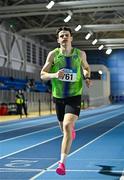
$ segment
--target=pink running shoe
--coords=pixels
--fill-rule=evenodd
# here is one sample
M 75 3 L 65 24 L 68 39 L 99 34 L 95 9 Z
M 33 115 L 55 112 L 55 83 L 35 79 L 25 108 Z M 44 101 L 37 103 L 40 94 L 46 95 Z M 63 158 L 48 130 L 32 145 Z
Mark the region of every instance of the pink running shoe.
M 59 162 L 58 168 L 56 169 L 56 173 L 60 175 L 65 175 L 66 174 L 65 167 L 64 163 Z
M 72 129 L 72 139 L 73 141 L 76 137 L 76 133 L 74 127 Z

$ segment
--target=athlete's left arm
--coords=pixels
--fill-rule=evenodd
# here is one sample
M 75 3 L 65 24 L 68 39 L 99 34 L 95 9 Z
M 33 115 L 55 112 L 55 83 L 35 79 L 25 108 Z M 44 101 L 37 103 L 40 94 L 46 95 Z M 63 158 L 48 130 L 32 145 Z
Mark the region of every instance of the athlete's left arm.
M 88 88 L 91 84 L 91 79 L 90 81 L 91 75 L 91 70 L 89 65 L 87 61 L 87 57 L 85 51 L 81 51 L 81 59 L 82 65 L 82 69 L 86 71 L 85 78 L 87 87 L 88 85 Z

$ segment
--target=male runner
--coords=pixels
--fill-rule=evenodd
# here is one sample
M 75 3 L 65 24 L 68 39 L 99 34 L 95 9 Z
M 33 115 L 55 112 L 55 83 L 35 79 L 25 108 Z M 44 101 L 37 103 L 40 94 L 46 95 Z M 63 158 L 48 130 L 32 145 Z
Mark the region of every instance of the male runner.
M 72 141 L 75 137 L 75 133 L 74 129 L 75 123 L 78 118 L 80 112 L 81 104 L 81 98 L 83 87 L 83 75 L 82 71 L 85 69 L 87 73 L 86 74 L 85 78 L 87 86 L 89 87 L 91 82 L 90 79 L 90 68 L 87 62 L 85 52 L 78 49 L 72 47 L 72 39 L 73 41 L 72 33 L 71 29 L 68 27 L 60 27 L 57 31 L 56 33 L 57 37 L 57 42 L 59 43 L 60 47 L 55 49 L 50 52 L 49 53 L 47 57 L 46 62 L 41 71 L 41 79 L 44 80 L 50 80 L 51 78 L 52 84 L 52 91 L 53 99 L 56 105 L 56 113 L 59 121 L 60 127 L 63 133 L 63 137 L 61 147 L 61 157 L 57 168 L 56 171 L 59 175 L 66 175 L 65 161 L 71 147 Z

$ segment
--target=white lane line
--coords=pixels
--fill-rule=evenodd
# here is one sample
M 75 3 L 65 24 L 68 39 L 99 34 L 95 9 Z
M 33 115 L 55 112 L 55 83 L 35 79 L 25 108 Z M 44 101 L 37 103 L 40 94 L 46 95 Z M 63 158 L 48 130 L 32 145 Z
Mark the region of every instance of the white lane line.
M 30 169 L 16 168 L 0 168 L 0 172 L 23 172 L 21 173 L 26 172 L 37 172 L 45 170 L 47 172 L 54 172 L 57 170 L 55 169 Z M 99 169 L 66 169 L 67 172 L 98 172 L 101 170 Z M 111 173 L 122 173 L 122 170 L 112 170 Z M 102 170 L 102 172 L 111 172 L 108 170 Z
M 124 180 L 124 171 L 123 169 L 122 174 L 119 180 Z
M 118 162 L 123 161 L 124 161 L 123 157 L 122 159 L 108 159 L 110 158 L 104 159 L 106 158 L 102 159 L 84 159 L 80 158 L 80 159 L 75 158 L 71 158 L 71 160 L 78 161 L 92 161 L 90 162 L 95 161 L 120 161 Z
M 24 168 L 26 169 L 20 168 L 0 168 L 0 172 L 38 172 L 42 170 L 45 170 L 43 169 L 28 169 Z
M 40 117 L 30 118 L 19 120 L 21 119 L 16 120 L 16 122 L 12 121 L 8 121 L 9 124 L 5 123 L 7 124 L 1 126 L 1 130 L 3 128 L 11 128 L 12 127 L 13 129 L 13 126 L 25 126 L 26 125 L 27 126 L 31 124 L 37 124 L 43 122 L 41 123 L 47 122 L 45 123 L 54 122 L 56 119 L 57 121 L 57 119 L 56 115 L 49 115 L 51 116 L 46 116 L 42 117 L 44 116 Z M 1 125 L 3 123 L 1 122 L 0 122 Z
M 15 137 L 3 140 L 0 141 L 0 143 L 3 142 L 9 141 L 15 139 L 19 139 L 17 138 L 23 137 L 34 134 L 41 132 L 46 131 L 50 129 L 53 129 L 51 128 L 46 128 L 48 129 L 41 130 L 34 132 L 29 133 Z M 112 115 L 106 118 L 104 118 L 100 121 L 97 121 L 97 124 L 99 122 L 101 122 L 108 119 L 118 116 L 122 114 L 122 112 L 119 113 L 115 115 Z M 83 122 L 87 120 L 92 119 L 92 117 L 87 117 L 83 119 L 80 119 L 80 121 L 76 123 L 81 123 L 82 120 Z M 87 126 L 87 125 L 83 127 L 85 128 L 90 126 L 91 125 L 95 125 L 96 123 L 96 122 L 94 123 L 92 123 Z M 96 117 L 98 116 L 102 116 L 98 114 L 97 113 Z M 56 127 L 59 127 L 59 125 L 55 126 L 52 128 Z
M 110 132 L 123 124 L 123 122 L 120 123 L 109 130 L 99 136 L 87 144 L 73 152 L 67 157 L 70 157 L 71 156 L 82 149 L 83 148 L 94 142 L 98 139 L 99 139 Z
M 59 127 L 59 125 L 56 125 L 56 126 L 44 129 L 37 131 L 25 134 L 15 137 L 3 140 L 0 141 L 0 143 L 12 140 L 17 139 L 21 137 L 29 136 L 30 135 L 35 134 L 49 130 Z
M 8 130 L 4 130 L 0 132 L 2 133 L 8 132 L 21 129 L 24 127 L 28 128 L 28 127 L 32 127 L 38 125 L 38 126 L 44 124 L 44 122 L 48 123 L 48 124 L 52 122 L 52 123 L 57 121 L 57 119 L 56 115 L 53 115 L 53 117 L 49 116 L 50 117 L 45 117 L 42 119 L 42 118 L 35 121 L 36 120 L 31 119 L 31 122 L 29 121 L 20 122 L 20 125 L 19 127 L 14 127 L 13 126 L 15 126 L 19 125 L 17 121 L 17 124 L 16 125 L 12 124 L 6 125 L 5 124 L 5 128 L 10 127 L 11 127 L 12 125 L 13 128 Z M 90 110 L 89 111 L 91 112 L 85 112 L 88 111 L 87 109 L 86 111 L 82 111 L 81 114 L 82 115 L 88 115 L 90 114 L 91 115 L 95 113 Z M 120 110 L 120 108 L 124 107 L 122 106 L 118 107 L 111 107 L 110 110 L 112 109 L 114 112 Z M 101 109 L 97 109 L 97 113 L 103 113 L 107 110 L 105 109 L 103 109 L 103 108 Z M 50 120 L 54 118 L 55 118 L 55 120 Z M 30 124 L 34 124 L 31 126 L 30 125 Z M 4 127 L 4 126 L 1 126 L 1 128 Z M 112 112 L 107 112 L 110 113 Z M 39 122 L 40 124 L 37 123 Z M 96 109 L 95 110 L 96 112 Z M 41 122 L 42 121 L 42 124 Z
M 66 169 L 67 172 L 99 172 L 100 170 L 99 168 L 98 170 L 92 169 Z M 122 170 L 112 170 L 111 173 L 122 173 Z M 46 169 L 47 172 L 56 172 L 56 169 L 47 169 L 49 170 Z M 103 174 L 105 172 L 111 172 L 108 170 L 102 170 Z
M 94 142 L 104 136 L 110 132 L 123 124 L 123 122 L 120 123 L 116 126 L 109 130 L 104 133 L 91 141 L 78 149 L 67 156 L 69 157 L 81 150 Z M 31 178 L 28 180 L 36 180 L 36 178 L 37 178 L 46 172 L 46 170 L 42 170 L 42 171 Z M 58 162 L 55 163 L 47 168 L 47 171 L 50 170 L 50 169 L 58 164 Z
M 4 133 L 8 133 L 12 131 L 19 130 L 23 129 L 30 128 L 37 126 L 44 125 L 48 125 L 52 123 L 57 122 L 57 120 L 55 121 L 56 120 L 49 122 L 48 122 L 44 124 L 44 122 L 38 124 L 34 124 L 34 122 L 32 126 L 32 123 L 29 124 L 25 126 L 23 123 L 23 126 L 18 127 L 7 130 L 4 130 L 0 132 L 1 134 Z
M 26 150 L 37 146 L 45 143 L 58 138 L 61 137 L 62 137 L 62 135 L 58 135 L 60 136 L 57 136 L 48 140 L 46 140 L 42 142 L 35 144 L 26 148 L 24 148 L 20 150 L 14 152 L 4 156 L 1 156 L 0 159 L 3 159 L 4 158 L 15 154 Z M 77 131 L 84 129 L 93 125 L 97 125 L 99 123 L 106 121 L 108 119 L 109 119 L 113 117 L 117 117 L 115 116 L 111 116 L 107 118 L 104 118 L 100 121 L 93 123 L 92 123 L 87 126 L 85 126 L 76 130 Z M 118 114 L 117 116 L 121 114 L 123 113 Z
M 84 159 L 80 158 L 81 159 L 75 158 L 71 158 L 72 162 L 73 160 L 76 161 L 89 161 L 87 162 L 92 161 L 90 162 L 95 161 L 120 161 L 118 162 L 123 161 L 124 161 L 124 159 L 123 158 L 119 159 L 121 158 L 116 159 L 110 158 L 112 159 L 106 158 L 108 159 L 103 158 L 105 159 L 98 159 L 100 158 L 96 159 L 90 159 L 92 158 L 88 159 L 86 159 L 82 158 Z M 58 159 L 56 158 L 51 158 L 53 157 L 47 158 L 49 157 L 37 158 L 25 158 L 11 157 L 6 158 L 9 159 L 18 159 L 23 160 L 21 159 L 28 160 L 40 160 L 47 159 L 51 160 L 54 159 Z
M 58 158 L 53 158 L 49 157 L 51 158 L 46 157 L 38 158 L 20 158 L 16 157 L 18 158 L 14 157 L 10 157 L 6 159 L 16 160 L 14 159 L 21 160 L 51 160 L 56 159 Z
M 62 136 L 63 135 L 58 135 L 60 136 L 57 136 L 48 140 L 41 142 L 38 143 L 34 145 L 28 147 L 14 152 L 4 156 L 0 157 L 0 159 L 3 159 L 4 158 L 15 154 L 26 150 L 37 146 L 48 142 L 56 139 Z

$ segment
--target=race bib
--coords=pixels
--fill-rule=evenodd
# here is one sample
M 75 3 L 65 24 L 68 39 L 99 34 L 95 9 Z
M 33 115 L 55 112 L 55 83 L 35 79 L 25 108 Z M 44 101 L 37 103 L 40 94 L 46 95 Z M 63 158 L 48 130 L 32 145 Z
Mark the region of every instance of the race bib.
M 63 71 L 64 69 L 64 77 L 63 78 L 59 78 L 59 80 L 69 82 L 75 82 L 77 77 L 77 73 L 76 72 L 72 72 L 74 71 L 70 69 L 65 69 L 64 67 Z

